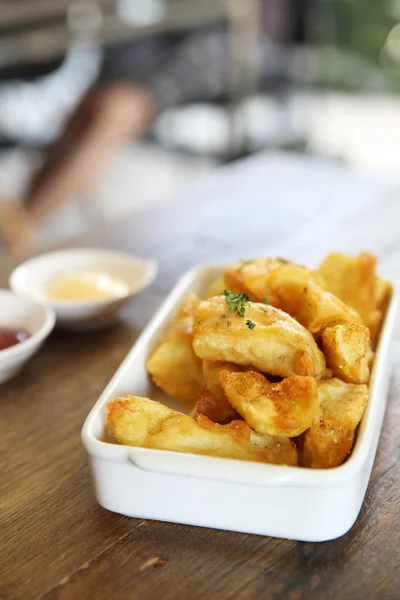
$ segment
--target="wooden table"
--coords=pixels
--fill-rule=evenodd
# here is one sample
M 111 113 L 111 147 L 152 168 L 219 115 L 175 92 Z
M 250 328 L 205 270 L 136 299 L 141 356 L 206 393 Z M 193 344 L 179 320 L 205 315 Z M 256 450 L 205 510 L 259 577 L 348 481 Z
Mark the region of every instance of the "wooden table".
M 144 325 L 187 266 L 211 258 L 226 259 L 276 251 L 314 262 L 333 247 L 356 252 L 364 247 L 378 253 L 385 273 L 395 278 L 400 270 L 400 202 L 396 194 L 381 196 L 389 190 L 386 186 L 358 179 L 337 168 L 279 157 L 260 157 L 223 170 L 173 203 L 97 229 L 82 239 L 80 244 L 119 248 L 159 258 L 161 271 L 155 284 L 133 302 L 119 325 L 106 332 L 80 336 L 55 333 L 21 375 L 0 388 L 0 546 L 0 599 L 31 599 L 40 598 L 173 600 L 180 599 L 335 599 L 340 598 L 394 600 L 399 597 L 400 490 L 398 473 L 400 430 L 400 377 L 394 368 L 388 408 L 373 473 L 361 514 L 352 530 L 339 540 L 318 544 L 306 543 L 127 518 L 103 510 L 94 500 L 86 458 L 80 443 L 80 431 L 84 418 Z M 13 260 L 1 260 L 0 285 L 5 285 Z M 159 557 L 166 562 L 158 567 L 140 568 L 151 557 Z M 392 351 L 396 368 L 400 360 L 399 331 Z

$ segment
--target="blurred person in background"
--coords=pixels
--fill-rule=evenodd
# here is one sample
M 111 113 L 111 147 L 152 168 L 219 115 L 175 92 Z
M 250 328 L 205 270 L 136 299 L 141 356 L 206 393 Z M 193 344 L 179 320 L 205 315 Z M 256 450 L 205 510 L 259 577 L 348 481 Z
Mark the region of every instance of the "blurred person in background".
M 35 219 L 40 219 L 71 197 L 81 196 L 108 160 L 125 141 L 138 138 L 145 134 L 159 113 L 170 107 L 198 100 L 214 100 L 226 90 L 228 74 L 224 66 L 227 60 L 227 47 L 219 29 L 195 32 L 191 34 L 162 36 L 123 44 L 107 49 L 98 79 L 88 90 L 66 122 L 59 138 L 50 148 L 43 166 L 33 180 L 27 195 L 26 206 Z
M 230 101 L 230 71 L 231 63 L 229 29 L 223 25 L 219 27 L 159 36 L 105 48 L 99 76 L 95 55 L 88 59 L 69 51 L 64 62 L 51 76 L 59 77 L 58 93 L 45 97 L 44 88 L 48 77 L 37 77 L 35 102 L 31 102 L 31 94 L 20 81 L 9 82 L 9 93 L 3 94 L 2 73 L 0 71 L 0 139 L 14 128 L 15 140 L 24 144 L 28 137 L 22 127 L 34 125 L 41 134 L 40 143 L 51 142 L 44 154 L 43 166 L 32 180 L 25 198 L 26 214 L 38 222 L 70 198 L 82 200 L 109 159 L 125 142 L 145 134 L 157 116 L 170 106 L 200 101 Z M 364 144 L 364 135 L 355 136 L 353 114 L 359 117 L 359 131 L 363 132 L 368 124 L 381 132 L 382 128 L 374 125 L 376 114 L 383 114 L 387 106 L 380 97 L 369 104 L 365 102 L 367 92 L 388 93 L 397 107 L 397 95 L 400 88 L 399 51 L 400 0 L 260 0 L 263 40 L 255 56 L 246 56 L 246 64 L 253 63 L 260 75 L 263 98 L 273 98 L 281 105 L 288 96 L 285 90 L 306 90 L 313 114 L 312 122 L 301 113 L 304 130 L 304 144 L 299 146 L 302 151 L 348 160 L 349 146 L 354 142 L 353 158 L 374 147 L 381 163 L 396 154 L 387 143 Z M 314 105 L 321 93 L 337 91 L 348 94 L 344 100 L 349 107 L 348 120 L 343 117 L 343 102 L 330 103 L 332 114 L 328 114 L 325 99 L 320 98 L 321 118 Z M 82 75 L 80 92 L 72 98 L 70 83 L 79 71 Z M 276 129 L 280 134 L 288 119 L 289 110 L 282 110 L 282 119 L 276 119 Z M 38 118 L 40 103 L 46 104 L 50 118 L 46 121 Z M 3 95 L 13 110 L 14 119 L 10 120 L 2 104 Z M 392 105 L 386 120 L 390 130 L 397 114 Z M 256 112 L 255 128 L 262 128 L 265 112 Z M 29 80 L 39 74 L 31 63 L 28 70 Z M 54 132 L 62 120 L 64 127 L 53 144 Z M 275 137 L 268 140 L 270 147 L 281 147 Z M 13 4 L 15 0 L 0 0 L 0 7 L 5 3 Z M 248 5 L 244 0 L 237 0 L 237 6 Z M 36 0 L 25 0 L 30 7 Z M 304 46 L 299 52 L 298 43 Z
M 227 30 L 223 25 L 183 34 L 170 34 L 117 45 L 106 49 L 103 64 L 97 81 L 86 93 L 66 122 L 60 137 L 50 148 L 43 166 L 32 180 L 25 200 L 27 208 L 34 219 L 40 220 L 70 198 L 82 196 L 109 159 L 125 141 L 140 137 L 147 131 L 157 115 L 168 107 L 185 104 L 195 101 L 214 101 L 228 96 L 230 87 L 230 52 Z M 303 41 L 305 14 L 307 0 L 260 0 L 263 29 L 270 41 L 284 42 Z M 271 52 L 267 44 L 260 43 L 257 54 L 252 59 L 261 78 L 271 77 L 271 70 L 268 66 Z
M 224 24 L 184 33 L 159 35 L 106 48 L 101 69 L 96 81 L 85 93 L 65 122 L 61 133 L 46 151 L 43 165 L 30 182 L 24 203 L 34 221 L 39 222 L 70 198 L 81 198 L 110 158 L 125 142 L 144 135 L 158 114 L 170 107 L 197 101 L 215 101 L 226 98 L 230 92 L 230 61 L 229 32 Z M 279 67 L 274 62 L 273 43 L 303 42 L 305 34 L 305 15 L 309 0 L 259 0 L 263 37 L 254 56 L 247 57 L 260 76 L 261 80 L 268 81 L 280 76 Z

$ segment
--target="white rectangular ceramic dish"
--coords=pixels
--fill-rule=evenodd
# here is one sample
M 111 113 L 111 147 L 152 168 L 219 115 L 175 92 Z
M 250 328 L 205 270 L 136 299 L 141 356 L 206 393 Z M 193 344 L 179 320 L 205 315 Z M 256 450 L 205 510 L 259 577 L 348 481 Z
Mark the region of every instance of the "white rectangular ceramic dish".
M 145 396 L 160 400 L 174 408 L 183 408 L 180 404 L 157 391 L 148 378 L 145 366 L 147 358 L 158 343 L 164 331 L 189 291 L 201 295 L 224 269 L 220 266 L 202 266 L 187 273 L 174 289 L 137 341 L 86 419 L 82 432 L 82 440 L 90 458 L 95 489 L 98 501 L 106 509 L 129 516 L 266 535 L 305 541 L 323 541 L 339 537 L 350 529 L 358 516 L 368 484 L 384 416 L 391 370 L 389 348 L 396 317 L 397 298 L 394 293 L 386 315 L 370 383 L 370 399 L 359 430 L 357 441 L 350 457 L 344 465 L 330 470 L 312 470 L 296 467 L 270 465 L 235 460 L 125 446 L 106 442 L 107 402 L 121 395 L 130 394 Z

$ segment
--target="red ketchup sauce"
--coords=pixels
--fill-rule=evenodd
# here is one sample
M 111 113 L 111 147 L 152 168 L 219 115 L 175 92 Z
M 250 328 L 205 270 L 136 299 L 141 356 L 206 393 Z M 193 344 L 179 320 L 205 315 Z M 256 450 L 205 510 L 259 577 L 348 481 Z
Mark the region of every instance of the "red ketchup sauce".
M 13 329 L 4 328 L 0 327 L 0 351 L 11 347 L 29 338 L 30 334 L 25 330 Z

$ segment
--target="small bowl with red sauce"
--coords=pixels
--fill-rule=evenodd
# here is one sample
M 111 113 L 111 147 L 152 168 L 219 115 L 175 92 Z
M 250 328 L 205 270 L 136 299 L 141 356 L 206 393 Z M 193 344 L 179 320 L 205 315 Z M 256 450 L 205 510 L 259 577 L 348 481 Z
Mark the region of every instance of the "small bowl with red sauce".
M 19 296 L 7 290 L 0 290 L 0 383 L 7 381 L 17 374 L 25 364 L 39 349 L 54 327 L 55 321 L 55 312 L 50 308 L 45 306 L 34 300 Z

